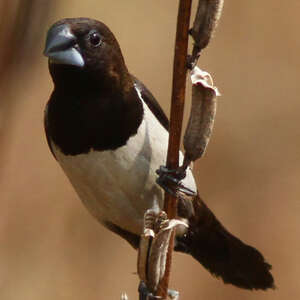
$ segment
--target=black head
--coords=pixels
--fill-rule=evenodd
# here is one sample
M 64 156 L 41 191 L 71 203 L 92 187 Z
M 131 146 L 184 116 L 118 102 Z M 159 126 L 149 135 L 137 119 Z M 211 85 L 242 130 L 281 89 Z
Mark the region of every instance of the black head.
M 86 18 L 67 18 L 59 21 L 52 25 L 47 34 L 46 43 L 44 53 L 49 59 L 49 66 L 52 77 L 55 83 L 65 81 L 61 79 L 68 77 L 71 70 L 73 76 L 76 72 L 82 83 L 82 77 L 87 77 L 90 83 L 92 78 L 97 81 L 112 80 L 118 83 L 124 79 L 123 77 L 128 73 L 119 45 L 113 34 L 106 25 L 98 21 Z M 75 83 L 73 77 L 73 84 Z
M 52 140 L 66 155 L 75 155 L 88 152 L 92 149 L 100 151 L 115 149 L 124 145 L 131 136 L 136 133 L 143 117 L 143 107 L 133 84 L 133 80 L 127 69 L 118 43 L 114 36 L 107 26 L 98 21 L 85 18 L 76 18 L 72 19 L 64 19 L 54 24 L 48 31 L 44 53 L 49 59 L 49 68 L 55 87 L 48 103 L 45 120 L 45 125 L 48 139 Z

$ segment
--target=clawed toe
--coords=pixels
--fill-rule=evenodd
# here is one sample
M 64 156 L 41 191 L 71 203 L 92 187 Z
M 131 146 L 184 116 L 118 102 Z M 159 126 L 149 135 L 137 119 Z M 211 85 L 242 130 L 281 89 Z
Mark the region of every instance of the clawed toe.
M 156 172 L 159 176 L 156 181 L 158 185 L 160 185 L 164 190 L 170 194 L 175 197 L 180 198 L 179 192 L 189 196 L 193 196 L 197 194 L 194 191 L 187 187 L 182 184 L 181 182 L 186 176 L 186 171 L 183 169 L 179 167 L 178 169 L 170 170 L 166 167 L 164 166 L 160 166 L 160 167 Z

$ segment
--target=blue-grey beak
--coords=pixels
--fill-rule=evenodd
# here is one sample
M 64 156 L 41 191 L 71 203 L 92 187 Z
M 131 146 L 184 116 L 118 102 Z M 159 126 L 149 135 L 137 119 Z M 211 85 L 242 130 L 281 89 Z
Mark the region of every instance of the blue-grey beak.
M 76 49 L 75 44 L 76 46 L 77 41 L 76 37 L 71 33 L 69 25 L 64 24 L 55 26 L 48 31 L 44 53 L 47 58 L 48 56 L 51 63 L 70 65 L 80 67 L 84 67 L 84 61 L 82 56 L 80 52 Z

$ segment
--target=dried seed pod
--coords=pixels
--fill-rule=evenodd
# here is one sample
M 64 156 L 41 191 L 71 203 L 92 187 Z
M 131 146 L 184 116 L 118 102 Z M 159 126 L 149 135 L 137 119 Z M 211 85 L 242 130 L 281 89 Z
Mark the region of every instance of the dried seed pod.
M 141 236 L 140 245 L 138 255 L 138 273 L 141 280 L 146 284 L 147 288 L 150 293 L 155 293 L 159 283 L 163 276 L 164 276 L 167 256 L 172 231 L 179 225 L 187 227 L 187 224 L 182 221 L 173 219 L 174 220 L 168 220 L 165 212 L 152 209 L 146 211 L 144 218 L 144 232 Z
M 170 220 L 166 219 L 161 219 L 158 221 L 162 221 L 158 231 L 153 240 L 151 246 L 148 263 L 148 280 L 147 285 L 150 291 L 156 292 L 158 285 L 160 281 L 163 277 L 165 273 L 167 256 L 171 235 L 173 231 L 177 226 L 181 226 L 188 227 L 188 226 L 185 222 L 175 219 Z
M 207 46 L 215 28 L 216 28 L 219 18 L 220 18 L 223 6 L 223 0 L 204 0 L 199 1 L 195 18 L 192 28 L 190 32 L 194 40 L 197 45 L 201 50 Z
M 192 54 L 188 60 L 188 65 L 189 69 L 193 69 L 196 64 L 201 52 L 208 44 L 211 38 L 220 18 L 223 6 L 224 0 L 199 0 L 195 18 L 193 26 L 190 30 L 190 34 L 193 38 L 195 43 L 193 49 Z
M 155 292 L 157 289 L 159 282 L 163 276 L 165 272 L 166 257 L 167 255 L 168 247 L 171 234 L 171 230 L 165 230 L 169 224 L 169 219 L 163 223 L 163 226 L 159 226 L 161 231 L 159 231 L 153 240 L 150 250 L 149 254 L 148 263 L 148 269 L 147 276 L 148 280 L 147 285 L 150 291 Z
M 216 98 L 219 94 L 217 88 L 213 86 L 212 79 L 209 73 L 201 70 L 197 66 L 191 71 L 192 89 L 192 102 L 191 111 L 183 142 L 185 151 L 185 165 L 201 157 L 204 153 L 210 138 L 213 126 L 216 110 L 217 103 Z
M 154 230 L 154 226 L 157 214 L 158 213 L 154 210 L 148 209 L 150 210 L 147 210 L 144 216 L 144 231 L 142 235 L 141 235 L 138 254 L 137 265 L 137 269 L 139 277 L 142 281 L 147 282 L 147 269 L 149 253 L 151 247 L 152 241 L 155 235 Z

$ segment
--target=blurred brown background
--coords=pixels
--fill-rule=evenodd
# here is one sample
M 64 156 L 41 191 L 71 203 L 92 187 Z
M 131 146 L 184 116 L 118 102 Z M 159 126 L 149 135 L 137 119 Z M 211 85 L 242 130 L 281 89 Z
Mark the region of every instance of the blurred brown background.
M 118 38 L 129 69 L 149 87 L 167 112 L 169 111 L 174 37 L 178 1 L 169 0 L 159 1 L 90 0 L 80 1 L 33 1 L 35 5 L 28 10 L 30 24 L 16 21 L 17 29 L 9 28 L 25 8 L 18 6 L 26 1 L 2 1 L 0 3 L 0 55 L 1 59 L 0 108 L 1 175 L 0 182 L 0 300 L 70 299 L 77 300 L 119 299 L 121 292 L 126 291 L 131 299 L 137 299 L 136 253 L 126 242 L 103 228 L 88 214 L 48 149 L 43 130 L 43 110 L 52 88 L 46 60 L 42 55 L 44 39 L 47 27 L 59 18 L 85 16 L 101 20 L 109 26 Z M 299 20 L 300 2 L 296 0 L 285 2 L 279 0 L 225 1 L 224 13 L 214 38 L 200 60 L 200 66 L 212 73 L 221 92 L 214 134 L 204 159 L 196 164 L 195 173 L 202 196 L 210 207 L 231 231 L 248 243 L 257 247 L 272 264 L 277 287 L 276 291 L 252 292 L 241 290 L 215 279 L 197 263 L 186 255 L 175 254 L 171 286 L 181 291 L 181 299 L 262 299 L 300 299 L 299 275 L 300 241 L 300 188 L 299 177 L 300 157 L 299 98 L 300 90 L 299 77 L 300 59 Z M 7 58 L 13 54 L 13 45 L 17 48 L 16 58 L 11 61 Z

